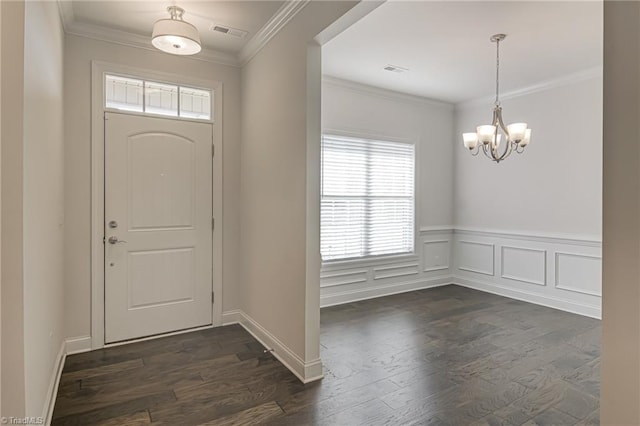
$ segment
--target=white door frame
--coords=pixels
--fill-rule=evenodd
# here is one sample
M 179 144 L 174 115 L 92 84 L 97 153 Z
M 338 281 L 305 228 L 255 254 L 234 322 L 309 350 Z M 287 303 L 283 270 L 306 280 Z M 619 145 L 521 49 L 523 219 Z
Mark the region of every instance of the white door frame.
M 222 325 L 222 225 L 223 221 L 222 206 L 222 83 L 218 81 L 197 79 L 166 73 L 92 60 L 91 115 L 91 350 L 99 349 L 105 347 L 105 306 L 104 291 L 105 287 L 104 262 L 104 201 L 105 168 L 104 147 L 105 141 L 104 114 L 106 110 L 104 94 L 104 76 L 107 72 L 146 79 L 211 89 L 213 96 L 213 114 L 212 119 L 215 154 L 213 160 L 213 204 L 212 209 L 216 228 L 213 232 L 213 281 L 212 286 L 216 299 L 212 313 L 212 326 Z M 162 118 L 174 119 L 169 117 Z

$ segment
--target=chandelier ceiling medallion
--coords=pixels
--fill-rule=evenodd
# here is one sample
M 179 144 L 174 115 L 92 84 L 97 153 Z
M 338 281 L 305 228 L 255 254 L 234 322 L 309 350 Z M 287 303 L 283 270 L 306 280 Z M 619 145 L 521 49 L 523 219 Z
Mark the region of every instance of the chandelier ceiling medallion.
M 506 38 L 506 34 L 496 34 L 490 37 L 490 41 L 496 43 L 496 93 L 493 112 L 493 118 L 490 125 L 482 125 L 478 126 L 475 133 L 463 133 L 463 141 L 464 147 L 470 150 L 475 157 L 482 150 L 489 159 L 498 163 L 506 158 L 514 151 L 520 154 L 529 143 L 531 138 L 531 129 L 527 128 L 527 123 L 513 123 L 505 127 L 502 116 L 502 109 L 499 98 L 499 52 L 500 42 Z M 504 138 L 505 142 L 502 149 L 499 148 Z
M 169 6 L 167 9 L 170 15 L 170 19 L 162 19 L 155 22 L 152 35 L 152 42 L 153 46 L 164 52 L 177 55 L 192 55 L 200 52 L 201 48 L 199 33 L 195 26 L 183 20 L 184 9 L 176 6 Z

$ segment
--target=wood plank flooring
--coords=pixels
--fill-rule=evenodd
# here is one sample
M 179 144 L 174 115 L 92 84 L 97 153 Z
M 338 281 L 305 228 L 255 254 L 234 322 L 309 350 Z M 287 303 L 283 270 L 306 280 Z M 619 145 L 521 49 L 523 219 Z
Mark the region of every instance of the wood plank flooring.
M 321 346 L 326 378 L 319 382 L 303 385 L 239 325 L 223 327 L 69 356 L 65 364 L 54 411 L 53 425 L 356 425 L 599 425 L 599 403 L 600 321 L 452 285 L 322 309 Z

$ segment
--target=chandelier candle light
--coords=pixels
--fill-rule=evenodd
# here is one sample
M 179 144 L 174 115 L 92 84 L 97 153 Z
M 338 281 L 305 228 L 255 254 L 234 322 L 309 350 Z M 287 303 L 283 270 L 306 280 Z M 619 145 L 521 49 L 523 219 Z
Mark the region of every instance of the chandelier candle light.
M 167 9 L 170 15 L 170 19 L 163 19 L 159 20 L 154 24 L 152 38 L 152 42 L 153 46 L 164 52 L 177 55 L 192 55 L 200 52 L 201 48 L 199 33 L 195 26 L 183 20 L 184 9 L 176 6 L 169 6 Z
M 527 123 L 515 123 L 505 126 L 502 117 L 502 108 L 499 99 L 499 50 L 500 42 L 506 38 L 506 34 L 495 34 L 489 39 L 496 44 L 496 94 L 493 112 L 492 124 L 478 126 L 475 133 L 463 133 L 463 143 L 465 148 L 469 149 L 474 156 L 478 155 L 481 149 L 488 158 L 498 163 L 508 157 L 514 150 L 520 154 L 529 143 L 531 138 L 531 129 L 527 128 Z M 503 135 L 506 142 L 500 151 L 500 146 L 503 139 Z

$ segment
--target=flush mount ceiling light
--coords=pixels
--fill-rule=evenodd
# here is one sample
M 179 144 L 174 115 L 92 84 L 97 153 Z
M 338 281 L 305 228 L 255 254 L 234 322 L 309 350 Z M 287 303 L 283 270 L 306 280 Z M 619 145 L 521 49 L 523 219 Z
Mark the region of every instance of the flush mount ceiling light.
M 494 105 L 492 121 L 490 125 L 481 125 L 477 127 L 476 133 L 463 133 L 463 143 L 465 147 L 471 151 L 474 156 L 478 155 L 481 149 L 488 158 L 498 163 L 508 157 L 514 150 L 519 154 L 523 152 L 525 147 L 529 144 L 531 136 L 531 129 L 527 128 L 527 123 L 515 123 L 505 126 L 502 117 L 502 109 L 499 99 L 499 48 L 500 42 L 506 38 L 506 34 L 496 34 L 490 37 L 490 41 L 496 43 L 496 95 Z M 501 151 L 500 146 L 503 136 L 506 143 Z
M 198 53 L 201 49 L 199 33 L 195 26 L 183 20 L 184 9 L 176 6 L 171 6 L 166 9 L 170 15 L 170 19 L 163 19 L 159 20 L 154 24 L 152 38 L 152 42 L 153 46 L 167 53 L 179 55 L 192 55 Z

